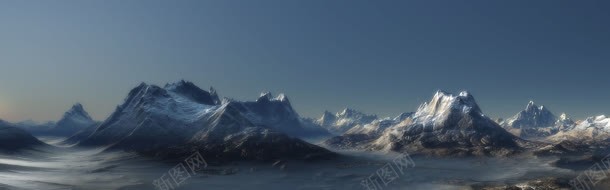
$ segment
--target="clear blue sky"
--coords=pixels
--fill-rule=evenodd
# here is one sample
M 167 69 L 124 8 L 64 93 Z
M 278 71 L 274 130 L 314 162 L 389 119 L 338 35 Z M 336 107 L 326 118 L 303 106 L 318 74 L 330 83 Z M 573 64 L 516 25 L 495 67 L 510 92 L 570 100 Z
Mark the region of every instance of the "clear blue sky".
M 577 118 L 610 112 L 610 1 L 515 0 L 507 1 L 435 1 L 365 1 L 355 0 L 333 1 L 320 0 L 234 1 L 155 1 L 151 0 L 107 1 L 20 1 L 2 0 L 0 4 L 0 118 L 14 121 L 26 119 L 55 120 L 75 102 L 81 102 L 96 119 L 103 120 L 122 102 L 128 91 L 140 82 L 159 84 L 183 79 L 190 80 L 203 87 L 215 86 L 221 95 L 241 100 L 254 100 L 261 91 L 285 92 L 302 116 L 319 116 L 324 110 L 337 111 L 346 106 L 386 116 L 414 110 L 438 89 L 456 92 L 465 88 L 474 94 L 485 113 L 492 117 L 508 117 L 523 109 L 529 100 L 546 105 L 556 112 L 565 112 Z

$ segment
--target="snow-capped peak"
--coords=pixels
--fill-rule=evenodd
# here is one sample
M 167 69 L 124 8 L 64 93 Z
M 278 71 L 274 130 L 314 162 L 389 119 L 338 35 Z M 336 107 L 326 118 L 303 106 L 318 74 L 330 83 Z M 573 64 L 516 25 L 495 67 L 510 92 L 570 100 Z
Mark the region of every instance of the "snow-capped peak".
M 428 102 L 423 103 L 418 109 L 415 115 L 419 117 L 424 116 L 436 117 L 442 115 L 447 114 L 452 111 L 460 111 L 464 113 L 469 113 L 471 112 L 480 113 L 480 108 L 476 103 L 472 95 L 466 91 L 462 91 L 457 96 L 450 93 L 438 90 L 435 94 L 432 99 Z
M 256 101 L 257 102 L 267 101 L 271 101 L 273 98 L 272 94 L 269 92 L 262 92 L 259 97 Z
M 535 101 L 530 100 L 527 105 L 525 110 L 529 110 L 534 109 L 537 107 L 534 102 Z
M 540 112 L 545 111 L 547 110 L 544 105 L 539 106 L 534 103 L 535 102 L 530 100 L 527 105 L 525 109 L 526 112 Z
M 288 98 L 284 93 L 280 93 L 278 96 L 273 99 L 273 100 L 283 102 L 289 102 L 288 99 Z
M 575 122 L 572 119 L 568 117 L 566 113 L 562 113 L 555 123 L 556 124 L 554 125 L 560 129 L 569 129 L 574 127 L 575 126 Z
M 417 111 L 413 116 L 415 122 L 420 123 L 426 126 L 433 126 L 437 124 L 440 124 L 446 120 L 454 113 L 483 115 L 473 96 L 469 92 L 465 91 L 460 92 L 459 95 L 454 95 L 450 93 L 438 90 L 435 94 L 431 100 L 420 105 Z
M 327 111 L 325 111 L 322 117 L 317 120 L 318 124 L 319 124 L 326 128 L 333 133 L 338 134 L 342 134 L 349 130 L 355 126 L 360 125 L 364 125 L 372 122 L 377 119 L 377 115 L 369 115 L 350 108 L 346 108 L 339 112 L 333 115 L 333 114 Z
M 355 115 L 364 115 L 358 111 L 355 110 L 350 108 L 344 108 L 341 112 L 336 115 L 339 117 L 351 117 Z
M 540 106 L 536 105 L 533 101 L 529 101 L 525 109 L 521 111 L 517 114 L 508 120 L 507 124 L 513 128 L 532 127 L 545 127 L 554 126 L 558 122 L 562 120 L 558 118 L 544 106 Z M 567 114 L 563 116 L 567 119 Z

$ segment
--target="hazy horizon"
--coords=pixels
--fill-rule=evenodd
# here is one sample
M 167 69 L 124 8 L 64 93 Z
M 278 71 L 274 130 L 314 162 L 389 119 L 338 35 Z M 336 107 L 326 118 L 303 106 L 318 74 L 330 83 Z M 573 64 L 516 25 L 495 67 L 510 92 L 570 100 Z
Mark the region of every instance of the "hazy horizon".
M 121 103 L 129 91 L 141 82 L 160 85 L 182 79 L 191 81 L 203 89 L 216 88 L 220 95 L 240 100 L 255 100 L 262 91 L 287 94 L 300 116 L 317 118 L 326 110 L 337 112 L 347 107 L 382 116 L 394 116 L 402 112 L 415 111 L 420 104 L 429 100 L 437 89 L 455 93 L 465 89 L 473 94 L 485 114 L 493 118 L 507 118 L 524 109 L 530 99 L 547 107 L 557 115 L 563 112 L 576 119 L 610 113 L 610 90 L 605 86 L 609 81 L 610 19 L 609 2 L 532 1 L 477 1 L 471 4 L 446 0 L 442 1 L 374 2 L 366 1 L 270 1 L 99 1 L 95 2 L 73 1 L 0 1 L 0 90 L 0 118 L 12 122 L 30 119 L 38 121 L 56 120 L 77 101 L 97 120 L 103 120 Z

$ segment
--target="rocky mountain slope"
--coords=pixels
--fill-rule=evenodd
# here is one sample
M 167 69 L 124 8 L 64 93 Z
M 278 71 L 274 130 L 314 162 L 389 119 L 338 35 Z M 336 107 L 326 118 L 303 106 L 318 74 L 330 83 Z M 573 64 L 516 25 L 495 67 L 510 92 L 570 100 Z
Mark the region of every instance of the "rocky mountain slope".
M 176 156 L 188 154 L 193 151 L 199 151 L 210 159 L 225 160 L 268 160 L 286 157 L 300 159 L 306 159 L 316 157 L 320 155 L 331 155 L 329 151 L 298 139 L 289 135 L 295 135 L 308 130 L 299 125 L 299 118 L 290 105 L 286 96 L 282 95 L 272 98 L 270 94 L 264 94 L 255 102 L 243 102 L 226 99 L 219 100 L 216 94 L 201 89 L 190 82 L 182 81 L 176 83 L 168 84 L 163 87 L 143 83 L 129 92 L 125 102 L 88 137 L 77 146 L 101 146 L 113 149 L 132 151 L 155 156 Z
M 506 131 L 491 119 L 484 115 L 471 94 L 465 91 L 455 95 L 446 92 L 438 91 L 429 102 L 422 104 L 414 114 L 397 124 L 386 129 L 380 137 L 371 139 L 363 138 L 352 135 L 346 135 L 333 138 L 324 143 L 335 148 L 349 148 L 403 152 L 413 152 L 436 155 L 507 155 L 519 152 L 522 148 L 518 145 L 522 140 Z

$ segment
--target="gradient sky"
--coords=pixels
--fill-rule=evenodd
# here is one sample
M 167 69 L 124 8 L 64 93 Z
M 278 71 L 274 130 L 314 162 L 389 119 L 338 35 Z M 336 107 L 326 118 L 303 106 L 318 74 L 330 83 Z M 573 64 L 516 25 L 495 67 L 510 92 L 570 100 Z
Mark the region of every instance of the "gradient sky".
M 347 106 L 383 116 L 392 116 L 405 111 L 414 111 L 420 103 L 426 101 L 439 89 L 455 92 L 466 89 L 473 94 L 485 113 L 492 117 L 508 117 L 523 109 L 529 100 L 546 105 L 557 114 L 566 112 L 576 118 L 610 113 L 610 1 L 511 0 L 507 1 L 365 1 L 355 0 L 333 1 L 320 0 L 234 1 L 155 1 L 151 0 L 107 1 L 19 1 L 1 0 L 0 5 L 0 118 L 12 121 L 31 119 L 40 121 L 57 120 L 74 102 L 81 102 L 95 119 L 103 120 L 122 102 L 128 91 L 142 81 L 159 85 L 183 79 L 192 81 L 204 89 L 214 85 L 221 95 L 241 100 L 255 100 L 261 91 L 285 92 L 302 116 L 317 117 L 325 110 L 336 112 Z

